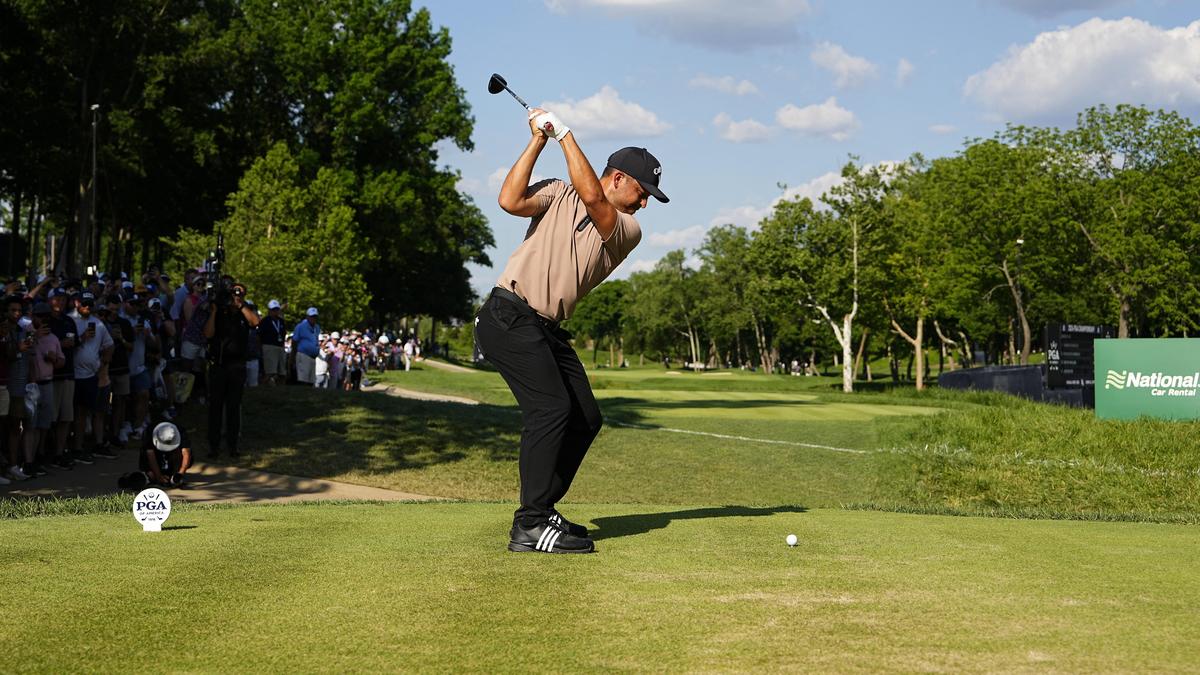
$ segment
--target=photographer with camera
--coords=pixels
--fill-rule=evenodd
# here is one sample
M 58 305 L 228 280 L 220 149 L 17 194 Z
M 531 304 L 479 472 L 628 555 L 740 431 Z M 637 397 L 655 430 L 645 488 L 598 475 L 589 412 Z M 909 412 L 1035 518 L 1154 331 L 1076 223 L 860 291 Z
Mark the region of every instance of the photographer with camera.
M 223 421 L 225 429 L 225 439 L 231 457 L 238 457 L 241 420 L 241 401 L 245 385 L 250 333 L 260 323 L 260 317 L 245 301 L 246 287 L 227 278 L 222 278 L 220 284 L 201 306 L 206 305 L 207 319 L 202 333 L 209 340 L 208 397 L 209 412 L 208 419 L 209 458 L 217 458 L 220 453 Z

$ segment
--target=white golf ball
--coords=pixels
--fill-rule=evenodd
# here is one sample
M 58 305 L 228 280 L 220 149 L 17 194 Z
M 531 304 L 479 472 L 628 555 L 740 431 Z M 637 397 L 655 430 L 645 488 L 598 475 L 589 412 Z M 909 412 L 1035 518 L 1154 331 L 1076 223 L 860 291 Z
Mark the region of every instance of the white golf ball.
M 797 536 L 794 534 L 789 534 L 786 538 L 786 543 L 790 546 L 794 546 L 797 544 L 798 540 Z

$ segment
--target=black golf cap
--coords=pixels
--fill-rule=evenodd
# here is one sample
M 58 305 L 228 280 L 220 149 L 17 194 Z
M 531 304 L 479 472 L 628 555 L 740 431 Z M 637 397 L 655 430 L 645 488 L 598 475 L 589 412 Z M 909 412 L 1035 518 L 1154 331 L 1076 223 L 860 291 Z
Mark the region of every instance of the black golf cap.
M 626 147 L 615 152 L 609 157 L 607 166 L 619 171 L 637 180 L 645 190 L 662 203 L 666 203 L 670 200 L 658 187 L 662 169 L 658 160 L 644 148 Z

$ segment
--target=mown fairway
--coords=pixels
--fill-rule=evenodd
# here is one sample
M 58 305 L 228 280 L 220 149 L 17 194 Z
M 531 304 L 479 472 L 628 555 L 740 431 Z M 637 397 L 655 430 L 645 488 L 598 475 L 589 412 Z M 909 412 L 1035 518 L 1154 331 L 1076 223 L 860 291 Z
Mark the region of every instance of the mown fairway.
M 503 550 L 516 492 L 516 447 L 521 421 L 502 382 L 493 373 L 450 373 L 426 368 L 385 378 L 399 387 L 464 395 L 485 402 L 478 406 L 411 401 L 378 394 L 328 396 L 313 391 L 254 392 L 247 409 L 249 466 L 395 488 L 463 501 L 433 504 L 346 504 L 180 509 L 161 535 L 145 534 L 111 500 L 82 505 L 94 514 L 0 520 L 0 584 L 22 594 L 0 617 L 0 645 L 23 647 L 6 671 L 125 670 L 130 663 L 161 663 L 164 670 L 357 671 L 405 670 L 546 671 L 578 670 L 1053 671 L 1182 671 L 1194 668 L 1200 640 L 1197 514 L 1194 425 L 1098 424 L 1088 414 L 985 396 L 906 392 L 842 395 L 818 378 L 663 374 L 662 370 L 600 371 L 593 379 L 608 425 L 589 455 L 564 513 L 594 528 L 599 554 L 575 557 L 516 555 Z M 936 513 L 1048 515 L 1067 520 L 953 517 Z M 167 628 L 149 640 L 142 616 Z M 800 536 L 794 550 L 783 544 L 788 533 Z

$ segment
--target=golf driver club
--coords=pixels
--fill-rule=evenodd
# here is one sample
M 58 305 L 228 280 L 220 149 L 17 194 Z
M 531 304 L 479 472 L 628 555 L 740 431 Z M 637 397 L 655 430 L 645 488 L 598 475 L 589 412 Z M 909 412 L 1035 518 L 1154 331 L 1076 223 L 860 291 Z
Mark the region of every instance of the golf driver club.
M 488 86 L 489 93 L 496 94 L 503 90 L 506 91 L 527 110 L 530 110 L 530 106 L 509 88 L 505 79 L 500 74 L 492 74 Z

